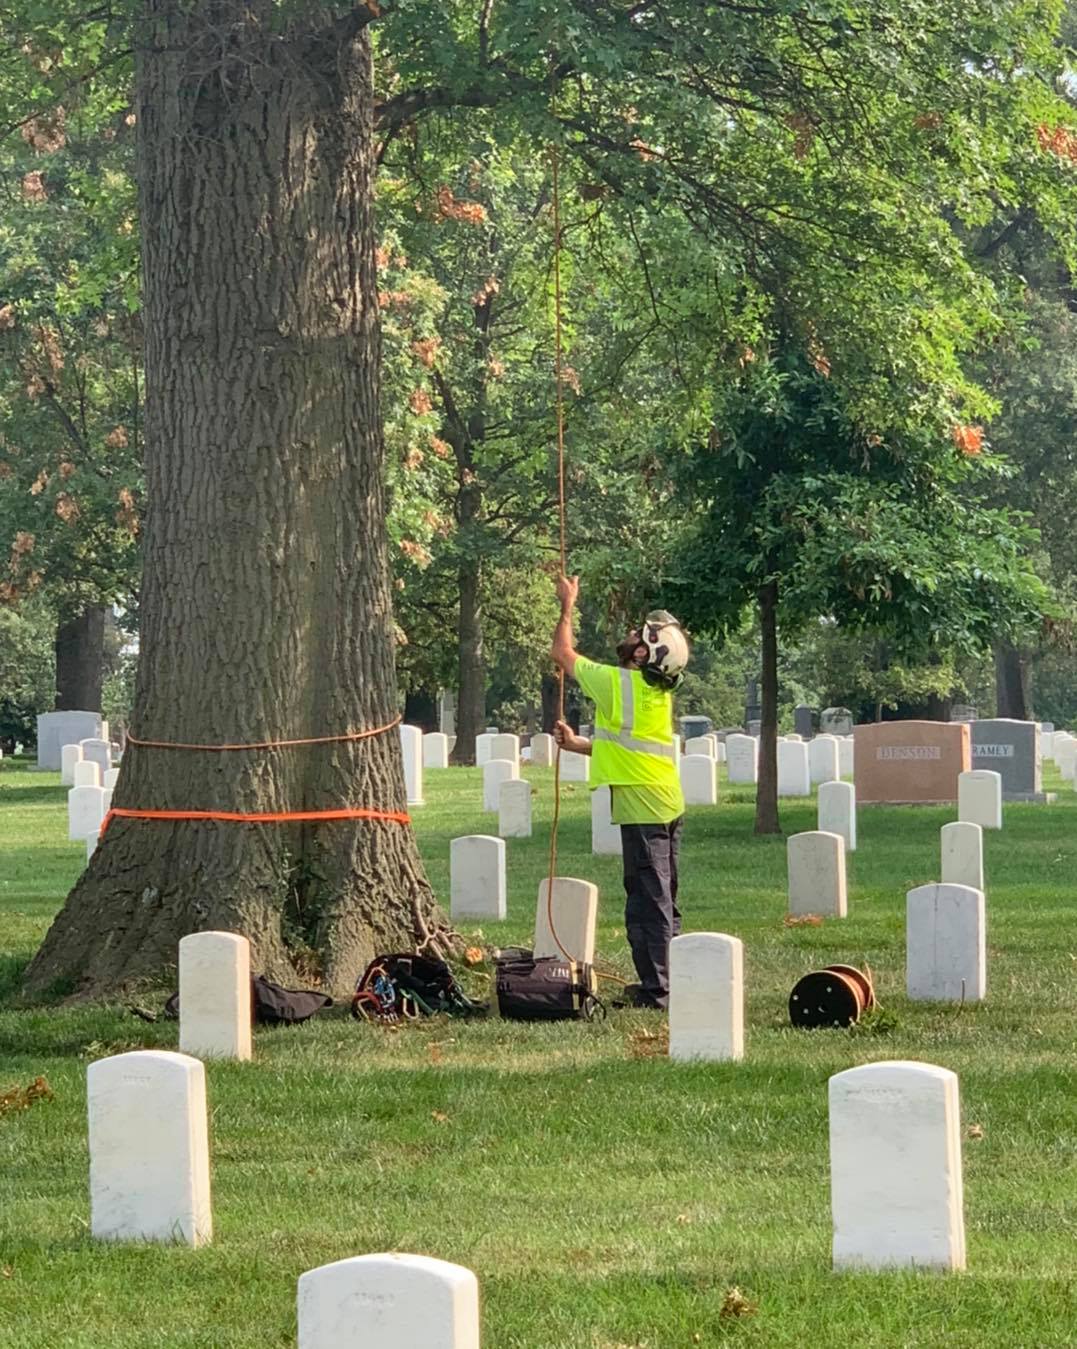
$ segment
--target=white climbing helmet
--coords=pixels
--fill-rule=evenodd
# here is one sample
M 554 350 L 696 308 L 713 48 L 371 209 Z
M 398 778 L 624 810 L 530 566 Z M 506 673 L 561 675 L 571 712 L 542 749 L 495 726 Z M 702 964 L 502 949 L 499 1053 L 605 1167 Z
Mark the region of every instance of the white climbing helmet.
M 675 688 L 680 682 L 690 656 L 690 649 L 688 639 L 678 620 L 665 610 L 656 610 L 648 613 L 640 629 L 640 640 L 647 650 L 647 657 L 644 663 L 643 673 L 652 675 L 655 681 L 669 688 Z

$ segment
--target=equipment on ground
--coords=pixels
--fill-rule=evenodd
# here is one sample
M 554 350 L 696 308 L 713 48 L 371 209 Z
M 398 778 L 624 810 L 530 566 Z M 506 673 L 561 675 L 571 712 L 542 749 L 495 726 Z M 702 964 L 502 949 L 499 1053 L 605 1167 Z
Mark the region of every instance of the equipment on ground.
M 536 957 L 532 951 L 524 948 L 511 948 L 497 953 L 494 958 L 496 999 L 499 1015 L 505 1019 L 527 1021 L 592 1020 L 605 1018 L 605 1008 L 597 995 L 597 976 L 592 966 L 562 957 Z
M 251 1004 L 252 1024 L 277 1026 L 299 1024 L 309 1019 L 318 1012 L 333 1005 L 333 997 L 316 990 L 288 989 L 269 980 L 263 974 L 251 977 Z M 179 1019 L 179 992 L 174 992 L 163 1007 L 165 1019 Z M 142 1020 L 155 1020 L 155 1017 L 138 1008 L 131 1008 Z
M 835 1027 L 844 1028 L 858 1021 L 863 1012 L 875 1007 L 876 999 L 870 973 L 845 964 L 835 964 L 803 976 L 793 988 L 789 1002 L 790 1020 L 795 1027 L 811 1029 Z
M 466 1016 L 485 1014 L 487 1007 L 467 997 L 447 963 L 441 959 L 409 953 L 394 953 L 375 957 L 357 981 L 351 1007 L 351 1015 L 357 1019 L 390 1023 L 443 1013 Z

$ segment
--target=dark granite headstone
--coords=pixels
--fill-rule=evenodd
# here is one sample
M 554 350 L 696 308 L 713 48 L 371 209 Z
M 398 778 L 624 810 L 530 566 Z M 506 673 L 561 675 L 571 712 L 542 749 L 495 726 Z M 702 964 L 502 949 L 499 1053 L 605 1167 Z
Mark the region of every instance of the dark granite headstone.
M 993 770 L 1001 775 L 1003 799 L 1008 800 L 1042 800 L 1041 761 L 1039 728 L 1036 722 L 1000 718 L 979 720 L 970 724 L 972 768 Z
M 794 731 L 805 741 L 811 740 L 818 729 L 819 721 L 819 714 L 809 707 L 801 705 L 794 708 Z

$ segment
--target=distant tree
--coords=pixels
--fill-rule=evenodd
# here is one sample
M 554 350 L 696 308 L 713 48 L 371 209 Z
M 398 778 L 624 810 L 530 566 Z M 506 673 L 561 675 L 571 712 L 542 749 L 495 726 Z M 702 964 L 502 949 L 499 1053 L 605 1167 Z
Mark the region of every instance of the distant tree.
M 725 414 L 710 443 L 684 463 L 685 508 L 696 510 L 693 526 L 679 546 L 679 603 L 691 622 L 719 631 L 739 628 L 746 605 L 757 608 L 762 640 L 762 753 L 756 819 L 759 834 L 778 831 L 776 759 L 779 631 L 793 635 L 826 614 L 843 627 L 867 626 L 918 658 L 988 647 L 997 632 L 1025 632 L 1040 622 L 1049 597 L 1028 561 L 1033 534 L 1001 511 L 986 509 L 959 488 L 979 467 L 980 431 L 956 426 L 952 442 L 928 423 L 915 440 L 907 430 L 866 425 L 845 408 L 826 356 L 785 341 L 769 352 L 758 352 L 729 383 Z

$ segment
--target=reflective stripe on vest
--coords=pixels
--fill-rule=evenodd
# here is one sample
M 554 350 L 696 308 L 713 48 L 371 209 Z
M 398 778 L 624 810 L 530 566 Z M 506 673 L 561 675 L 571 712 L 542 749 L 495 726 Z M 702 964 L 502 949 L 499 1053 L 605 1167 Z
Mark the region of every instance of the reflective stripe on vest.
M 596 725 L 593 738 L 613 742 L 628 750 L 650 754 L 669 759 L 675 759 L 674 744 L 635 737 L 635 706 L 634 687 L 631 669 L 621 667 L 618 671 L 621 688 L 620 731 L 614 731 Z
M 636 738 L 627 730 L 615 732 L 599 727 L 594 728 L 593 739 L 613 742 L 626 749 L 675 760 L 675 750 L 673 745 L 660 742 Z

